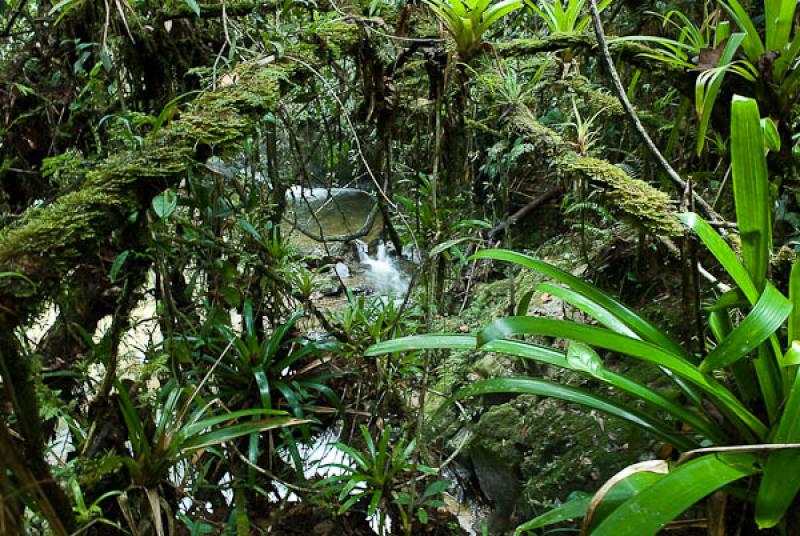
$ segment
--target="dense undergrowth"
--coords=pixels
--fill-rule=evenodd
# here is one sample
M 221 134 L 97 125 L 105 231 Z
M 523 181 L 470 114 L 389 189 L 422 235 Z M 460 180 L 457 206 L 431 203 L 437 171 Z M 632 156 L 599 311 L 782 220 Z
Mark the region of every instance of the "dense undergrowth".
M 799 323 L 797 120 L 800 38 L 794 0 L 662 1 L 597 0 L 253 1 L 0 1 L 0 534 L 110 535 L 237 534 L 660 534 L 800 534 Z

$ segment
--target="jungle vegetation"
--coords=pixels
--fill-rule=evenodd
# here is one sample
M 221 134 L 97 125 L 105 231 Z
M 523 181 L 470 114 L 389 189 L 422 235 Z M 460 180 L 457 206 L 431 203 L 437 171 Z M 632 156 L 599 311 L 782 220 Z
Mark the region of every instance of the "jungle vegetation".
M 796 0 L 165 0 L 0 1 L 0 535 L 462 535 L 799 535 L 800 523 L 800 19 Z

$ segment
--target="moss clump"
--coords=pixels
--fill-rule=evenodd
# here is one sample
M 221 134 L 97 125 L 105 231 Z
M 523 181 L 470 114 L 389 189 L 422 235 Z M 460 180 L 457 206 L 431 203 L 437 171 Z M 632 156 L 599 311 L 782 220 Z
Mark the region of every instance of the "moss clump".
M 47 158 L 42 161 L 41 169 L 41 173 L 44 178 L 48 178 L 56 187 L 63 188 L 68 188 L 78 184 L 82 181 L 89 168 L 89 164 L 78 150 L 70 149 L 63 154 Z
M 531 110 L 526 107 L 520 107 L 512 120 L 512 127 L 520 130 L 525 133 L 532 142 L 541 144 L 551 149 L 555 152 L 559 149 L 568 147 L 568 145 L 557 132 L 541 124 L 536 118 Z
M 578 154 L 571 143 L 564 140 L 554 131 L 540 124 L 529 109 L 523 107 L 514 116 L 513 125 L 525 133 L 532 142 L 548 151 L 548 155 L 559 155 L 554 160 L 558 169 L 568 177 L 587 181 L 603 193 L 601 201 L 621 217 L 638 226 L 660 235 L 675 236 L 682 234 L 683 230 L 672 209 L 669 196 L 645 182 L 631 177 L 620 168 L 604 160 Z
M 572 48 L 588 48 L 594 46 L 595 40 L 590 34 L 567 33 L 563 34 L 553 34 L 540 39 L 518 39 L 511 41 L 496 44 L 495 46 L 500 56 L 504 57 L 521 56 L 528 56 L 532 54 L 557 51 Z
M 329 15 L 316 23 L 308 32 L 309 41 L 314 42 L 330 52 L 333 59 L 338 59 L 342 57 L 343 51 L 352 49 L 360 43 L 363 37 L 361 30 L 357 25 Z
M 591 184 L 602 189 L 605 202 L 615 209 L 620 216 L 656 233 L 671 236 L 676 236 L 682 234 L 682 228 L 674 213 L 669 196 L 643 181 L 631 177 L 621 169 L 606 161 L 594 157 L 582 156 L 572 153 L 562 157 L 559 162 L 565 171 L 585 179 Z

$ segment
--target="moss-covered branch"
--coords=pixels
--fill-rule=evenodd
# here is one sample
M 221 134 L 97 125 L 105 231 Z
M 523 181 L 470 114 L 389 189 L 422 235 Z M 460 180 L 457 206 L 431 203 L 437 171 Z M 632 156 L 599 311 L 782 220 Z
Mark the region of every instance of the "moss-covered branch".
M 510 57 L 525 56 L 548 52 L 554 52 L 567 49 L 575 51 L 598 53 L 596 38 L 589 34 L 554 34 L 541 38 L 519 39 L 493 45 L 500 57 Z M 627 63 L 650 71 L 673 76 L 678 75 L 686 77 L 686 70 L 682 67 L 664 62 L 657 62 L 643 55 L 648 53 L 653 54 L 653 49 L 645 45 L 629 41 L 613 41 L 608 45 L 612 54 Z
M 659 235 L 675 236 L 682 233 L 682 229 L 674 213 L 674 209 L 667 194 L 641 180 L 630 177 L 624 170 L 604 160 L 577 153 L 573 145 L 563 139 L 554 131 L 538 123 L 532 113 L 523 107 L 514 117 L 512 127 L 524 132 L 529 140 L 545 149 L 551 155 L 558 170 L 569 177 L 586 181 L 602 194 L 603 203 L 623 219 Z
M 188 6 L 188 4 L 181 3 L 170 10 L 166 10 L 158 14 L 159 19 L 163 20 L 167 20 L 198 17 L 203 18 L 214 18 L 222 16 L 223 12 L 228 16 L 245 16 L 257 11 L 261 13 L 275 11 L 278 6 L 283 4 L 272 0 L 255 2 L 251 1 L 244 1 L 227 3 L 202 3 L 198 4 L 200 14 L 199 15 Z
M 305 42 L 294 47 L 284 59 L 255 61 L 241 66 L 225 80 L 231 81 L 224 87 L 203 93 L 180 118 L 146 140 L 142 149 L 116 155 L 88 172 L 80 189 L 59 199 L 48 207 L 32 210 L 12 229 L 3 231 L 0 241 L 0 271 L 21 272 L 38 284 L 35 292 L 20 279 L 0 279 L 0 314 L 6 326 L 16 326 L 32 312 L 41 300 L 53 294 L 81 260 L 97 251 L 100 244 L 132 214 L 146 210 L 153 196 L 180 181 L 190 169 L 200 164 L 211 151 L 217 152 L 242 140 L 251 132 L 254 120 L 275 108 L 288 82 L 304 74 L 304 69 L 289 57 L 302 58 L 305 63 L 316 64 L 354 49 L 359 42 L 360 31 L 358 25 L 332 20 L 319 22 Z

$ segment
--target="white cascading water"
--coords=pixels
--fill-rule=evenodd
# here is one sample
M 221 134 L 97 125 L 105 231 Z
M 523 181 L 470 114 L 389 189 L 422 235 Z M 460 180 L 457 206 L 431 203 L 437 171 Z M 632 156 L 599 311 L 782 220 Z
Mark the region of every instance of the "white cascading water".
M 402 272 L 396 260 L 388 255 L 385 244 L 379 241 L 375 257 L 369 255 L 367 244 L 359 240 L 355 240 L 360 263 L 364 268 L 364 276 L 370 287 L 379 295 L 402 295 L 407 291 L 410 281 L 408 276 Z

